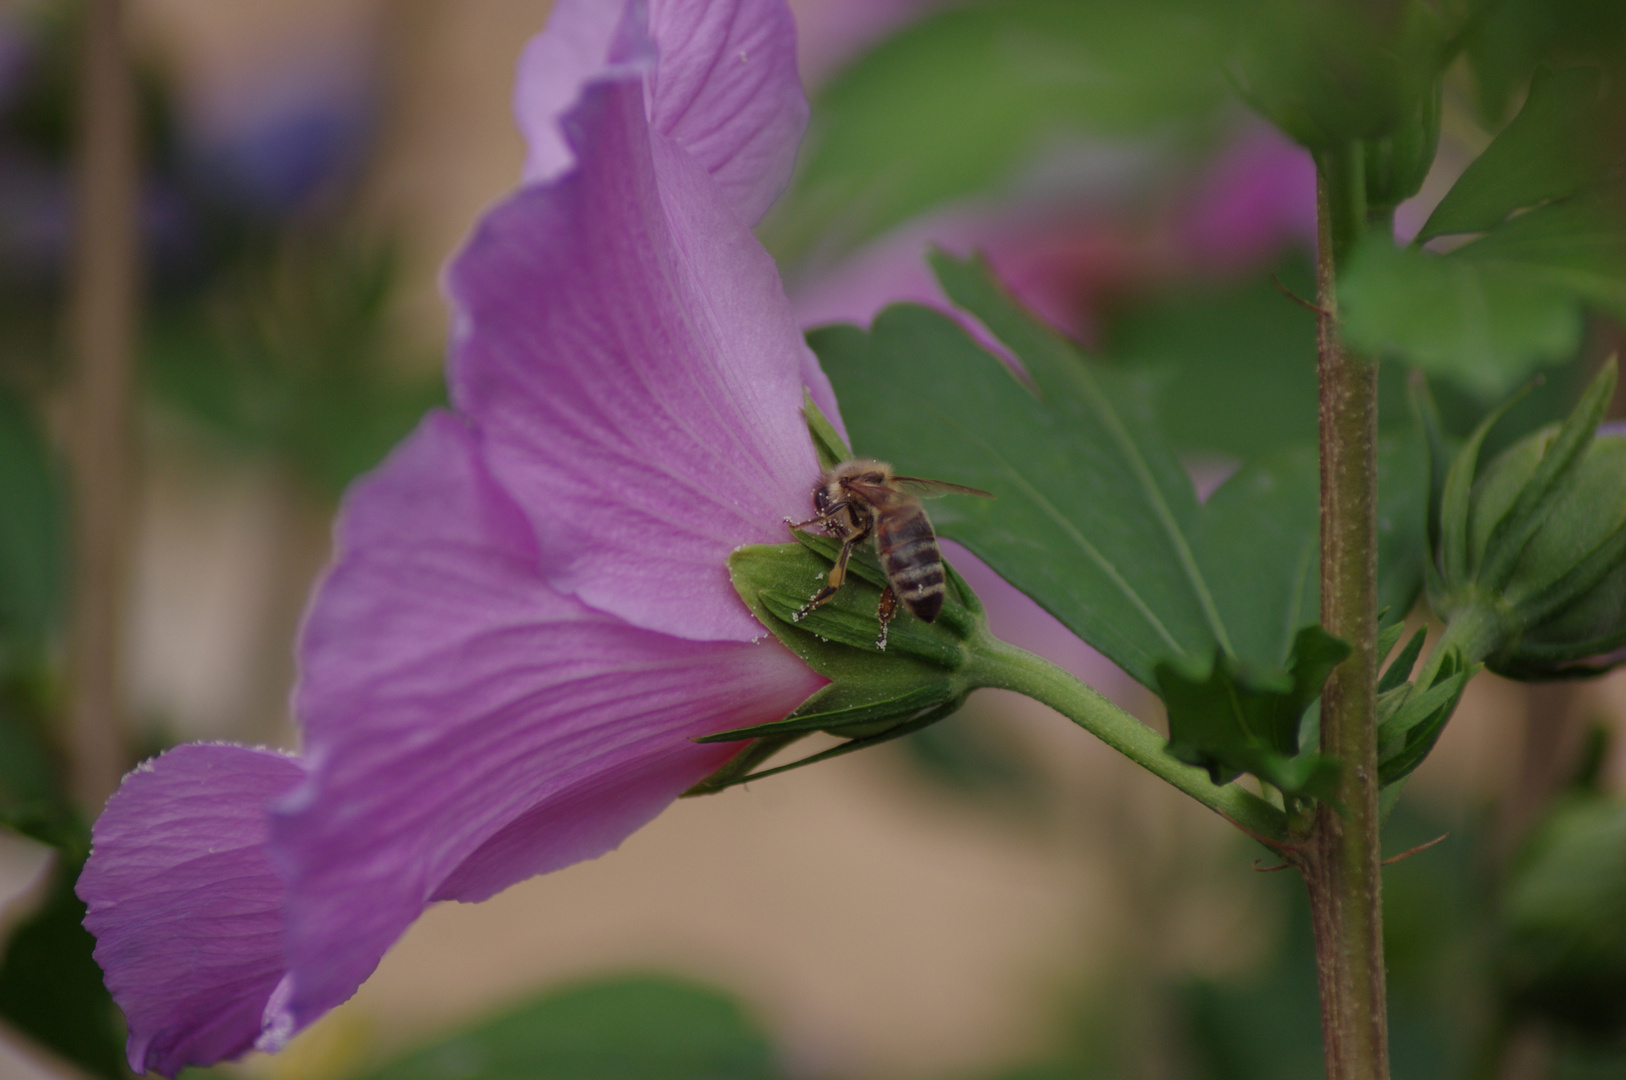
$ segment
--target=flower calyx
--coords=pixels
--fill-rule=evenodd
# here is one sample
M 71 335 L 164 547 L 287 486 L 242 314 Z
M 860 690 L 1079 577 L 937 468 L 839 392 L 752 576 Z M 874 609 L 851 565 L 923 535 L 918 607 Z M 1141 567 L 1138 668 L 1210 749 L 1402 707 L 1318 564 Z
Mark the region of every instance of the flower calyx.
M 750 741 L 734 759 L 685 794 L 710 794 L 750 780 L 845 754 L 912 733 L 954 713 L 976 685 L 967 671 L 977 641 L 988 633 L 981 604 L 960 576 L 946 562 L 947 593 L 942 610 L 931 624 L 900 610 L 883 633 L 877 610 L 887 580 L 878 560 L 868 549 L 852 553 L 844 586 L 826 602 L 808 611 L 807 602 L 826 578 L 840 551 L 840 541 L 818 534 L 796 531 L 794 544 L 746 546 L 735 552 L 728 565 L 737 591 L 759 620 L 782 642 L 830 682 L 781 721 L 707 735 L 701 742 Z M 836 747 L 776 768 L 752 771 L 784 747 L 817 731 L 847 739 Z

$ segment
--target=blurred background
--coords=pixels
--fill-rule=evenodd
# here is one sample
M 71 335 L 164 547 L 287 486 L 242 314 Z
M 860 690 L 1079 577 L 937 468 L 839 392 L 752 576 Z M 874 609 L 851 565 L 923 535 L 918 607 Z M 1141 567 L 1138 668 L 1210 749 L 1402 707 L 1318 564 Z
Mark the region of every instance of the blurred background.
M 985 690 L 957 717 L 899 743 L 671 809 L 610 856 L 517 887 L 480 906 L 441 905 L 417 923 L 357 995 L 278 1054 L 194 1074 L 272 1078 L 541 1077 L 1286 1080 L 1320 1075 L 1319 1017 L 1302 885 L 1250 841 L 1034 702 Z M 180 740 L 217 739 L 291 747 L 291 645 L 340 494 L 439 400 L 446 319 L 436 273 L 482 210 L 516 183 L 523 153 L 508 107 L 518 51 L 546 20 L 548 0 L 129 0 L 126 25 L 139 147 L 136 331 L 117 519 L 116 698 L 122 704 L 122 766 Z M 1285 293 L 1313 296 L 1314 170 L 1307 156 L 1202 78 L 1157 94 L 1049 105 L 1012 71 L 1071 55 L 995 48 L 1031 3 L 912 0 L 793 0 L 815 117 L 800 179 L 761 229 L 804 321 L 866 320 L 890 300 L 936 298 L 921 256 L 929 245 L 984 250 L 1009 285 L 1056 326 L 1140 380 L 1153 413 L 1209 489 L 1246 457 L 1315 439 L 1314 317 Z M 1621 807 L 1626 677 L 1531 688 L 1482 676 L 1387 830 L 1393 853 L 1450 834 L 1386 872 L 1395 1072 L 1398 1078 L 1626 1078 L 1626 813 Z M 74 233 L 72 155 L 83 8 L 66 0 L 0 0 L 0 821 L 0 1080 L 122 1075 L 122 1030 L 76 929 L 70 860 L 39 841 L 75 826 L 62 779 L 83 732 L 66 720 L 74 380 L 68 319 Z M 971 567 L 1001 635 L 1064 664 L 1150 723 L 1161 724 L 1156 701 L 1026 601 Z M 1412 231 L 1524 92 L 1449 80 L 1442 151 L 1428 183 L 1397 224 Z M 1565 411 L 1621 329 L 1590 316 L 1581 342 L 1496 435 L 1499 445 Z M 1587 9 L 1567 24 L 1538 1 L 1506 0 L 1492 26 L 1538 61 L 1615 17 Z M 1467 430 L 1491 403 L 1450 385 L 1437 388 L 1454 429 Z M 1396 373 L 1385 372 L 1385 430 L 1409 425 Z M 914 121 L 919 145 L 880 147 L 873 132 Z M 883 195 L 858 200 L 883 155 L 897 156 Z

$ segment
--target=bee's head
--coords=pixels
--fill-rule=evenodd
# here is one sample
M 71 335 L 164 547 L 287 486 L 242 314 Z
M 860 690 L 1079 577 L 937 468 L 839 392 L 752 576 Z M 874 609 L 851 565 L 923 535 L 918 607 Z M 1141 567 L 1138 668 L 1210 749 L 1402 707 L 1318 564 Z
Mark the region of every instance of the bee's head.
M 848 482 L 857 482 L 870 485 L 883 485 L 889 483 L 893 475 L 892 468 L 889 464 L 872 459 L 861 458 L 848 461 L 837 466 L 828 473 L 828 478 L 832 485 L 843 485 Z

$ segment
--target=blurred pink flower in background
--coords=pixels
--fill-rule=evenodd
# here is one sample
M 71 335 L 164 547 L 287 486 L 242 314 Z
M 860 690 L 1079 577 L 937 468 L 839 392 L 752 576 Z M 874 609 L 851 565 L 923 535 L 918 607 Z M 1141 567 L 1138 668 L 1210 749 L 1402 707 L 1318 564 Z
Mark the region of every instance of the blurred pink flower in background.
M 1066 334 L 1090 343 L 1102 303 L 1173 280 L 1222 278 L 1259 270 L 1291 247 L 1312 248 L 1315 240 L 1315 172 L 1309 154 L 1263 123 L 1251 123 L 1219 146 L 1191 182 L 1149 213 L 1126 204 L 1127 191 L 1081 189 L 1072 201 L 989 200 L 974 207 L 945 210 L 884 236 L 835 266 L 797 283 L 791 294 L 799 318 L 806 327 L 831 322 L 867 323 L 888 303 L 911 301 L 948 309 L 926 263 L 925 254 L 933 246 L 961 255 L 980 249 L 1000 278 L 1027 306 Z

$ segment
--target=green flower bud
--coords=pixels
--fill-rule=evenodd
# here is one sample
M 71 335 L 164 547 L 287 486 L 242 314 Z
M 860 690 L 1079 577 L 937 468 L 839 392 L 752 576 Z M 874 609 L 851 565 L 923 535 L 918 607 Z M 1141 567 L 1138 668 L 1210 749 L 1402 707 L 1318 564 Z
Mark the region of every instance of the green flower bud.
M 1508 677 L 1536 681 L 1596 674 L 1626 659 L 1609 654 L 1626 644 L 1626 431 L 1597 425 L 1613 393 L 1617 372 L 1613 359 L 1601 371 L 1564 424 L 1526 436 L 1476 475 L 1478 450 L 1487 432 L 1512 402 L 1487 419 L 1458 453 L 1434 498 L 1439 511 L 1429 535 L 1434 558 L 1427 571 L 1430 603 L 1447 624 L 1446 637 L 1468 666 L 1480 662 Z
M 1488 658 L 1488 666 L 1502 675 L 1533 680 L 1593 674 L 1621 662 L 1626 656 L 1606 655 L 1626 644 L 1626 523 L 1626 428 L 1614 426 L 1600 430 L 1577 462 L 1561 497 L 1553 501 L 1514 564 L 1503 594 L 1515 609 L 1528 605 L 1531 610 L 1516 636 Z M 1556 425 L 1524 438 L 1497 458 L 1475 484 L 1470 513 L 1470 549 L 1475 565 L 1482 562 L 1495 525 L 1507 515 L 1559 436 Z M 1533 609 L 1543 597 L 1555 608 L 1549 615 Z

